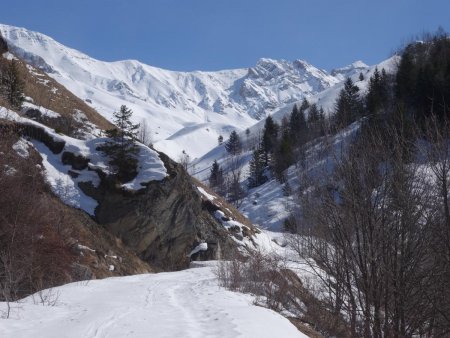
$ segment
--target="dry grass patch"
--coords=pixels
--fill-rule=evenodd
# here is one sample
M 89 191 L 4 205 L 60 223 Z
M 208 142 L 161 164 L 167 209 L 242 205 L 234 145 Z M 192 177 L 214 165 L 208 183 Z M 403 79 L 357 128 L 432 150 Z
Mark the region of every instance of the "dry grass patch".
M 55 80 L 43 72 L 27 64 L 22 60 L 18 59 L 17 64 L 20 75 L 24 82 L 24 94 L 33 99 L 35 105 L 47 108 L 58 113 L 63 117 L 71 119 L 76 111 L 81 111 L 91 123 L 104 130 L 112 128 L 113 125 L 85 102 L 76 96 Z M 0 57 L 0 70 L 6 67 L 10 61 Z M 0 104 L 6 107 L 10 108 L 9 104 L 1 99 Z

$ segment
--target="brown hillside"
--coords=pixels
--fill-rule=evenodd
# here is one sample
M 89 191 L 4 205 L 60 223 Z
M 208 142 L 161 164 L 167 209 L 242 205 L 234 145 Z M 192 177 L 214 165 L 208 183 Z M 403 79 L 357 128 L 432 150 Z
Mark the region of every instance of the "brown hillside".
M 32 147 L 28 147 L 28 154 L 18 153 L 13 147 L 19 139 L 16 132 L 8 128 L 12 124 L 2 123 L 0 135 L 0 276 L 0 300 L 13 300 L 42 289 L 74 281 L 149 272 L 151 268 L 123 245 L 121 241 L 96 223 L 85 213 L 65 205 L 53 194 L 44 180 L 41 170 L 41 157 Z
M 62 117 L 71 119 L 76 111 L 80 111 L 84 113 L 89 122 L 104 130 L 111 129 L 113 125 L 85 102 L 77 97 L 63 86 L 43 72 L 27 64 L 18 58 L 17 63 L 19 69 L 20 75 L 24 82 L 24 94 L 32 98 L 35 105 L 43 107 L 59 113 Z M 0 71 L 6 67 L 11 62 L 3 57 L 0 57 Z M 9 107 L 8 103 L 4 100 L 0 99 L 0 105 Z

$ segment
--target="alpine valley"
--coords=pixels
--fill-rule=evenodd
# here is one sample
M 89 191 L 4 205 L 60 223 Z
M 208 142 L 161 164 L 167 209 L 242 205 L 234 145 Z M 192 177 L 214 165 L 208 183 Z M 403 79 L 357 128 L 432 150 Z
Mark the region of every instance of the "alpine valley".
M 135 60 L 108 62 L 94 59 L 43 34 L 0 23 L 0 337 L 285 337 L 446 337 L 450 331 L 450 191 L 450 38 L 443 30 L 407 44 L 389 58 L 371 67 L 360 61 L 326 72 L 301 59 L 291 61 L 260 58 L 253 67 L 227 70 L 182 72 L 157 68 Z

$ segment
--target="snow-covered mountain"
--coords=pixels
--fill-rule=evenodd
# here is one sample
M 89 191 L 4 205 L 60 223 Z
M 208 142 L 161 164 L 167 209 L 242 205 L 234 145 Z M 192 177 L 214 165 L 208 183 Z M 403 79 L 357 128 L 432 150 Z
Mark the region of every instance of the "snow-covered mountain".
M 283 185 L 273 178 L 261 186 L 248 191 L 248 195 L 244 198 L 240 211 L 254 223 L 264 228 L 280 232 L 283 221 L 289 216 L 289 204 L 292 198 L 284 194 Z M 360 62 L 356 62 L 350 66 L 335 70 L 331 72 L 337 77 L 341 76 L 343 81 L 316 94 L 308 97 L 309 103 L 314 103 L 323 108 L 326 114 L 330 114 L 333 110 L 340 92 L 343 88 L 345 79 L 349 76 L 362 94 L 367 92 L 370 78 L 376 70 L 384 69 L 389 74 L 394 74 L 399 63 L 399 56 L 394 56 L 370 67 Z M 230 169 L 230 157 L 223 144 L 215 147 L 192 163 L 192 174 L 201 181 L 207 184 L 212 163 L 216 160 L 226 174 Z M 246 188 L 245 182 L 249 174 L 249 163 L 252 157 L 252 148 L 263 130 L 265 121 L 261 120 L 249 128 L 249 136 L 244 132 L 239 133 L 245 149 L 238 159 L 242 170 L 241 181 Z M 301 105 L 301 100 L 282 106 L 274 111 L 271 115 L 276 122 L 280 123 L 283 117 L 291 113 L 294 104 Z M 347 137 L 357 129 L 358 125 L 354 124 L 334 137 L 332 143 L 339 144 L 347 142 Z M 296 188 L 298 183 L 295 165 L 286 172 L 291 188 Z M 314 166 L 324 159 L 318 159 L 310 157 L 310 166 Z M 308 149 L 309 152 L 314 153 L 314 149 Z M 364 79 L 359 79 L 361 72 Z
M 331 75 L 343 81 L 347 78 L 350 77 L 354 76 L 356 74 L 363 73 L 367 70 L 368 66 L 363 62 L 361 61 L 357 61 L 347 66 L 340 68 L 334 69 L 331 71 Z
M 193 158 L 200 157 L 215 146 L 218 136 L 222 135 L 226 138 L 233 129 L 244 130 L 280 107 L 316 94 L 342 81 L 348 74 L 358 72 L 368 66 L 359 61 L 330 74 L 313 66 L 303 60 L 289 61 L 263 58 L 259 60 L 255 66 L 248 69 L 240 69 L 209 72 L 198 71 L 192 72 L 176 72 L 153 67 L 134 60 L 111 62 L 100 61 L 78 51 L 67 47 L 45 35 L 24 29 L 6 25 L 0 25 L 0 33 L 7 41 L 11 50 L 31 64 L 43 70 L 79 97 L 89 103 L 109 120 L 122 103 L 132 108 L 136 122 L 147 120 L 152 130 L 155 147 L 177 160 L 183 149 Z

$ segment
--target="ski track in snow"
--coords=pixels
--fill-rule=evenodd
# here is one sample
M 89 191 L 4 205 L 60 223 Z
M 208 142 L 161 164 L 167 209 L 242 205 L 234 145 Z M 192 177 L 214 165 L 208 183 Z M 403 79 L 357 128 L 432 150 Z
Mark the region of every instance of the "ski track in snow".
M 33 304 L 32 296 L 25 299 L 15 308 L 10 319 L 0 319 L 0 336 L 9 338 L 44 337 L 50 338 L 71 337 L 101 338 L 112 337 L 194 338 L 215 337 L 227 338 L 238 337 L 284 337 L 305 337 L 285 318 L 270 310 L 252 305 L 252 296 L 230 292 L 218 287 L 213 271 L 214 262 L 196 263 L 194 268 L 177 272 L 150 274 L 111 278 L 91 281 L 87 283 L 74 283 L 53 289 L 61 294 L 56 305 L 52 307 Z M 0 303 L 0 310 L 4 307 L 4 303 Z

